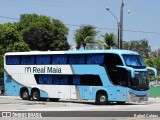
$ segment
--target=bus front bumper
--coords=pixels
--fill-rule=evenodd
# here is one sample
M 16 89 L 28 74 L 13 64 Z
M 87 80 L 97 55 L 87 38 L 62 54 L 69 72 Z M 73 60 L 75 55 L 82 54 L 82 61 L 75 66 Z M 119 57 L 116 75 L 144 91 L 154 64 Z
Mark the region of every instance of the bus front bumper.
M 127 95 L 127 102 L 140 102 L 147 101 L 148 100 L 148 96 L 146 95 L 138 95 L 128 92 Z

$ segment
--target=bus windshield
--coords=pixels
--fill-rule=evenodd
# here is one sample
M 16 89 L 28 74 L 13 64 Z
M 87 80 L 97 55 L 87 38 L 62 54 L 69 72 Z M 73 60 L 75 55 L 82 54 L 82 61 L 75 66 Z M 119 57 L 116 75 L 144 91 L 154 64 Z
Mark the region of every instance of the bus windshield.
M 135 68 L 145 68 L 145 65 L 140 55 L 123 55 L 124 60 L 127 66 L 129 66 Z

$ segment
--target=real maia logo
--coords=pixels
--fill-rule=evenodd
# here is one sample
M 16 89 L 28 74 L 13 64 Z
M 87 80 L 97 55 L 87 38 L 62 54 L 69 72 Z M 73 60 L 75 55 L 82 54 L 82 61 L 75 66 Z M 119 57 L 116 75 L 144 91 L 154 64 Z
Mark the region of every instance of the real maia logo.
M 25 67 L 25 73 L 62 73 L 61 68 L 60 69 L 57 65 L 56 67 Z

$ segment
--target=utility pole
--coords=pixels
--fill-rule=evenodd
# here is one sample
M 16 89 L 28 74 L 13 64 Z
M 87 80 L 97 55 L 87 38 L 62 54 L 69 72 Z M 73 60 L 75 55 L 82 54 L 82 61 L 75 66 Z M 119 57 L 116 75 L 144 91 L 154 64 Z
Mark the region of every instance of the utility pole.
M 121 0 L 120 12 L 120 16 L 119 29 L 118 27 L 119 31 L 119 36 L 118 41 L 119 39 L 118 43 L 119 47 L 118 45 L 118 49 L 122 49 L 123 35 L 123 9 L 124 5 L 123 0 Z
M 123 9 L 124 5 L 123 0 L 121 0 L 120 11 L 120 17 L 119 21 L 118 19 L 112 11 L 107 7 L 106 10 L 110 12 L 115 19 L 117 20 L 118 32 L 118 49 L 122 49 L 123 35 Z

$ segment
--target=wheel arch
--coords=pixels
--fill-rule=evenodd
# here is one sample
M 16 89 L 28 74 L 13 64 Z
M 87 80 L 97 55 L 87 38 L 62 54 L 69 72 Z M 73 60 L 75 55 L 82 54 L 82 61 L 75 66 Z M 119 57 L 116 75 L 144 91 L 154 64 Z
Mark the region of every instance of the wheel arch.
M 29 94 L 29 91 L 27 87 L 22 87 L 20 90 L 19 94 L 20 98 L 22 98 L 22 94 L 25 89 Z
M 40 94 L 40 92 L 39 88 L 35 87 L 31 89 L 31 96 L 33 92 L 34 91 L 36 90 L 39 91 Z
M 97 101 L 98 95 L 104 93 L 108 98 L 108 94 L 106 90 L 100 89 L 102 90 L 98 90 L 96 93 L 95 99 L 97 103 Z

